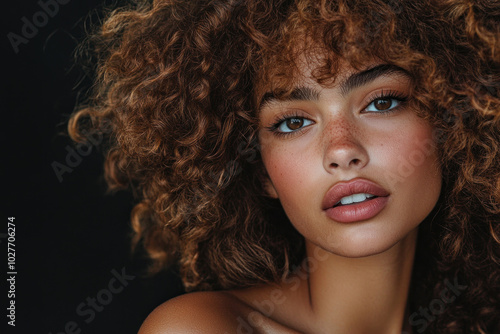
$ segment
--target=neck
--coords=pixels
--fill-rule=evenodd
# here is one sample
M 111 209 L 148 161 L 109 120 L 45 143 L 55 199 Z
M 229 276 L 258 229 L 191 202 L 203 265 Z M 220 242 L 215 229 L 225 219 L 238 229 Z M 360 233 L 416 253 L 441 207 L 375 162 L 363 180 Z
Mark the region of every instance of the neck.
M 318 328 L 318 332 L 359 333 L 400 333 L 406 323 L 407 316 L 406 312 L 407 300 L 416 245 L 417 228 L 405 238 L 389 249 L 379 254 L 358 258 L 347 258 L 320 250 L 312 243 L 306 243 L 307 256 L 311 257 L 315 254 L 323 254 L 321 264 L 315 268 L 311 267 L 309 271 L 308 283 L 303 286 L 308 291 L 303 294 L 309 298 L 311 315 Z

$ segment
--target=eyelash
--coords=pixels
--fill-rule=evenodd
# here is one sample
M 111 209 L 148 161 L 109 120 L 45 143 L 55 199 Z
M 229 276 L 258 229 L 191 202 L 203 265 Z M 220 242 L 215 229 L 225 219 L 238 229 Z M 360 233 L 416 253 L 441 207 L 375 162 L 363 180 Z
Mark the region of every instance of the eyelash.
M 377 100 L 384 99 L 396 100 L 400 104 L 390 109 L 378 111 L 375 113 L 382 114 L 388 114 L 393 112 L 399 109 L 405 105 L 408 100 L 408 96 L 400 92 L 394 91 L 382 91 L 375 96 L 371 97 L 366 105 L 362 110 L 366 110 L 371 104 Z M 281 125 L 284 122 L 291 119 L 308 119 L 302 116 L 295 112 L 295 113 L 287 115 L 283 115 L 276 119 L 272 125 L 266 128 L 267 130 L 273 132 L 274 135 L 281 137 L 285 137 L 291 135 L 295 135 L 305 128 L 303 127 L 297 130 L 288 132 L 282 132 L 277 130 Z
M 399 109 L 403 106 L 408 102 L 408 96 L 400 92 L 396 91 L 381 91 L 381 92 L 374 96 L 371 96 L 363 110 L 366 110 L 370 104 L 371 104 L 377 100 L 386 99 L 395 100 L 399 102 L 399 105 L 388 110 L 380 110 L 375 113 L 384 114 L 388 114 L 393 112 Z
M 306 119 L 308 118 L 298 115 L 298 113 L 294 113 L 287 115 L 283 115 L 276 119 L 272 125 L 268 127 L 267 126 L 267 130 L 272 132 L 275 135 L 281 137 L 285 137 L 291 135 L 297 134 L 297 132 L 299 132 L 304 128 L 301 128 L 295 131 L 286 132 L 278 131 L 278 129 L 281 125 L 284 122 L 291 119 Z

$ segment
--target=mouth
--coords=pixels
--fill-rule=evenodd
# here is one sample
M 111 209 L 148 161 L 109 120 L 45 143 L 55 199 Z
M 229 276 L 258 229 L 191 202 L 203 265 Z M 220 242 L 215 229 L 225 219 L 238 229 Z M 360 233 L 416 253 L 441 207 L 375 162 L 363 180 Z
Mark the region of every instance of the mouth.
M 345 223 L 361 221 L 372 218 L 382 211 L 388 202 L 390 193 L 382 187 L 374 182 L 364 179 L 354 179 L 347 182 L 340 182 L 334 185 L 325 195 L 322 205 L 323 209 L 328 217 L 335 221 Z

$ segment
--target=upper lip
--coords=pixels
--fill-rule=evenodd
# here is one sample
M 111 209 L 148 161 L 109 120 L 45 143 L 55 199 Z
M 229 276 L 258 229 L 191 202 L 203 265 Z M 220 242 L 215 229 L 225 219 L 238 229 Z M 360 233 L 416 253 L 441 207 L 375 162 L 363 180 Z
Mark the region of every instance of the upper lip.
M 374 182 L 364 179 L 355 179 L 348 181 L 342 181 L 337 183 L 332 187 L 328 191 L 325 196 L 322 203 L 323 210 L 329 209 L 339 202 L 343 197 L 348 196 L 359 193 L 365 193 L 380 197 L 384 197 L 389 195 L 389 192 Z

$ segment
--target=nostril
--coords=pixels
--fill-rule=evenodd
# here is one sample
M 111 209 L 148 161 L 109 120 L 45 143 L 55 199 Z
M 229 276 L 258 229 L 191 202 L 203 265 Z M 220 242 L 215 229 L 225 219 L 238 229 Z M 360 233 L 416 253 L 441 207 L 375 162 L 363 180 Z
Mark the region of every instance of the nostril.
M 357 143 L 345 142 L 347 143 L 335 143 L 329 146 L 325 149 L 325 153 L 323 158 L 324 168 L 331 171 L 342 169 L 347 169 L 352 168 L 359 169 L 364 167 L 368 163 L 369 159 L 368 154 L 364 148 L 361 144 Z
M 360 160 L 356 158 L 357 159 L 352 159 L 351 162 L 351 164 L 355 165 L 355 166 L 359 164 L 360 162 Z

